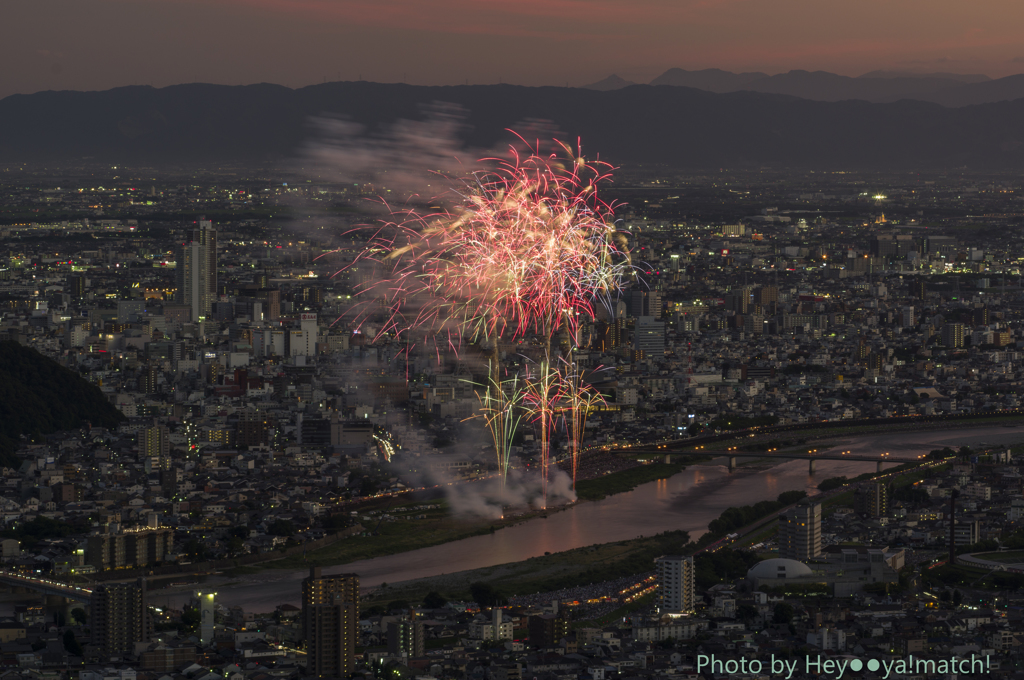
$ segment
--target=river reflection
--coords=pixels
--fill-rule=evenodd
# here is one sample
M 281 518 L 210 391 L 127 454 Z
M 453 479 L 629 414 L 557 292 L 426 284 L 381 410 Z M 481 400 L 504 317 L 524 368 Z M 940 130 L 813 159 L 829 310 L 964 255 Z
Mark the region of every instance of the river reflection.
M 585 503 L 488 534 L 420 550 L 361 561 L 324 569 L 324 573 L 354 572 L 360 575 L 362 586 L 373 586 L 518 561 L 552 552 L 683 529 L 695 540 L 706 531 L 707 524 L 728 508 L 774 499 L 784 491 L 802 489 L 813 495 L 822 479 L 841 475 L 852 477 L 875 470 L 876 463 L 863 461 L 818 461 L 815 475 L 808 474 L 808 462 L 796 460 L 761 469 L 739 469 L 730 473 L 725 465 L 712 464 L 692 466 L 669 479 L 648 483 L 632 491 L 594 502 Z M 946 446 L 959 446 L 966 443 L 1010 444 L 1024 440 L 1024 429 L 982 428 L 971 430 L 875 435 L 847 440 L 841 446 L 857 454 L 877 455 L 890 449 L 904 457 Z M 267 570 L 235 584 L 217 585 L 221 604 L 262 612 L 271 611 L 280 603 L 299 604 L 299 583 L 307 572 L 299 570 Z M 178 605 L 184 595 L 158 598 Z

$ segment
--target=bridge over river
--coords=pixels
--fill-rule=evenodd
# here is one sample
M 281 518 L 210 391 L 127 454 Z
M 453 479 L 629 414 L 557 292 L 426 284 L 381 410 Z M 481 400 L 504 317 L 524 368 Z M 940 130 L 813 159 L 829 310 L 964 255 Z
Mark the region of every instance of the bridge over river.
M 876 462 L 876 472 L 882 472 L 884 464 L 914 462 L 920 461 L 923 456 L 918 454 L 891 455 L 887 452 L 876 455 L 857 454 L 850 452 L 824 451 L 820 452 L 816 450 L 806 451 L 743 451 L 736 449 L 726 449 L 728 450 L 707 452 L 708 456 L 724 457 L 728 459 L 728 467 L 730 471 L 736 470 L 738 458 L 797 460 L 809 460 L 809 473 L 816 473 L 816 461 L 832 460 Z M 705 455 L 699 448 L 695 449 L 692 443 L 671 442 L 666 444 L 628 447 L 628 451 L 635 453 L 645 453 L 663 455 L 668 463 L 673 452 L 682 453 L 685 446 L 687 455 Z
M 57 596 L 66 598 L 70 602 L 90 603 L 93 590 L 72 585 L 44 577 L 35 577 L 0 569 L 0 583 L 11 586 L 26 588 L 48 596 Z

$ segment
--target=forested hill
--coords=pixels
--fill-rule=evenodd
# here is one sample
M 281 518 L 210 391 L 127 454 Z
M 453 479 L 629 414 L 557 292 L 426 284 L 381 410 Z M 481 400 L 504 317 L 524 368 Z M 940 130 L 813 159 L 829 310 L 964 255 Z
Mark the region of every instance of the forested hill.
M 67 369 L 36 351 L 11 341 L 2 341 L 0 345 L 0 464 L 7 466 L 17 465 L 16 451 L 21 435 L 37 438 L 49 433 L 76 428 L 87 422 L 95 426 L 114 427 L 125 418 L 107 399 L 97 387 L 82 378 L 79 374 Z

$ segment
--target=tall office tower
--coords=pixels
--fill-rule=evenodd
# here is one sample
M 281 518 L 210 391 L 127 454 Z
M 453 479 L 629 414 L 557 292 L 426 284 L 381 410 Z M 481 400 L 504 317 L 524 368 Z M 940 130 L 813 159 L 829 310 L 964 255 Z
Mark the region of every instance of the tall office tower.
M 964 325 L 961 323 L 947 323 L 942 326 L 941 333 L 941 341 L 943 346 L 953 348 L 960 348 L 964 346 Z
M 659 357 L 664 356 L 665 338 L 665 332 L 664 323 L 651 316 L 642 316 L 637 318 L 634 333 L 634 349 L 643 352 L 645 357 Z
M 156 425 L 145 428 L 140 443 L 140 454 L 146 458 L 158 458 L 162 460 L 169 456 L 170 451 L 169 432 L 167 426 L 163 425 Z
M 882 483 L 877 482 L 873 483 L 869 483 L 866 488 L 858 488 L 854 494 L 854 510 L 859 513 L 875 518 L 884 517 L 888 515 L 888 487 Z
M 780 557 L 800 561 L 805 561 L 817 557 L 821 554 L 821 504 L 805 498 L 799 504 L 779 516 L 779 536 L 778 540 Z
M 311 567 L 310 576 L 302 581 L 302 614 L 303 632 L 307 645 L 307 675 L 319 678 L 346 678 L 353 672 L 354 654 L 359 622 L 359 579 L 357 574 L 343 574 L 323 576 L 319 567 Z
M 628 292 L 626 300 L 627 304 L 627 314 L 632 317 L 651 316 L 657 318 L 662 317 L 663 305 L 661 293 L 656 290 L 633 290 Z
M 176 261 L 176 303 L 190 306 L 190 321 L 198 321 L 205 318 L 211 314 L 207 289 L 208 280 L 206 271 L 208 262 L 205 248 L 200 243 L 194 242 L 184 243 L 177 248 Z
M 217 260 L 217 232 L 213 227 L 212 221 L 200 219 L 199 228 L 189 231 L 188 241 L 198 243 L 205 249 L 206 259 L 205 267 L 207 302 L 208 308 L 212 309 L 213 302 L 218 298 Z
M 135 583 L 99 585 L 93 589 L 90 607 L 91 611 L 89 619 L 93 643 L 100 650 L 100 654 L 107 660 L 134 652 L 135 643 L 148 641 L 153 632 L 146 604 L 146 585 L 144 579 L 140 579 Z
M 186 234 L 186 241 L 177 248 L 176 259 L 176 280 L 177 285 L 176 302 L 191 306 L 191 322 L 211 317 L 213 302 L 216 298 L 217 282 L 217 235 L 210 221 L 200 220 L 200 228 L 191 230 Z
M 695 607 L 694 561 L 691 556 L 668 555 L 657 558 L 655 561 L 658 584 L 658 606 L 660 612 L 686 612 L 693 611 Z
M 424 655 L 424 629 L 422 620 L 405 618 L 398 621 L 388 623 L 387 637 L 388 653 L 396 656 L 419 657 Z

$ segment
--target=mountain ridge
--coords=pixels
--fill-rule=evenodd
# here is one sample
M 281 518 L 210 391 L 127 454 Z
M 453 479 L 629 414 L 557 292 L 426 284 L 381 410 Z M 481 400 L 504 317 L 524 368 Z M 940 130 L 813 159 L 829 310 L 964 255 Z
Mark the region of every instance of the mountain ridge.
M 0 160 L 48 165 L 97 163 L 200 166 L 211 163 L 277 163 L 296 160 L 316 134 L 309 122 L 319 116 L 339 117 L 364 126 L 369 134 L 380 132 L 396 121 L 424 119 L 424 107 L 442 101 L 465 111 L 459 142 L 471 148 L 490 148 L 509 139 L 506 130 L 537 120 L 550 121 L 565 139 L 583 138 L 585 145 L 615 163 L 662 163 L 682 168 L 759 167 L 841 169 L 1024 168 L 1024 100 L 955 108 L 913 100 L 878 105 L 863 101 L 818 102 L 772 93 L 739 92 L 718 94 L 687 87 L 635 85 L 605 92 L 575 88 L 548 87 L 532 88 L 508 85 L 430 87 L 362 82 L 324 83 L 294 90 L 278 85 L 224 86 L 200 84 L 156 88 L 137 86 L 99 92 L 49 92 L 0 99 L 0 126 L 12 133 L 0 137 Z
M 792 70 L 788 72 L 772 75 L 760 72 L 734 73 L 718 69 L 706 69 L 691 71 L 679 68 L 671 68 L 649 82 L 653 85 L 666 85 L 695 88 L 718 93 L 745 91 L 788 95 L 818 101 L 837 101 L 859 99 L 875 103 L 890 103 L 905 99 L 931 102 L 950 107 L 958 107 L 1024 98 L 1024 74 L 995 79 L 978 74 L 967 75 L 944 73 L 916 74 L 892 71 L 875 71 L 856 77 L 844 76 L 824 71 Z

